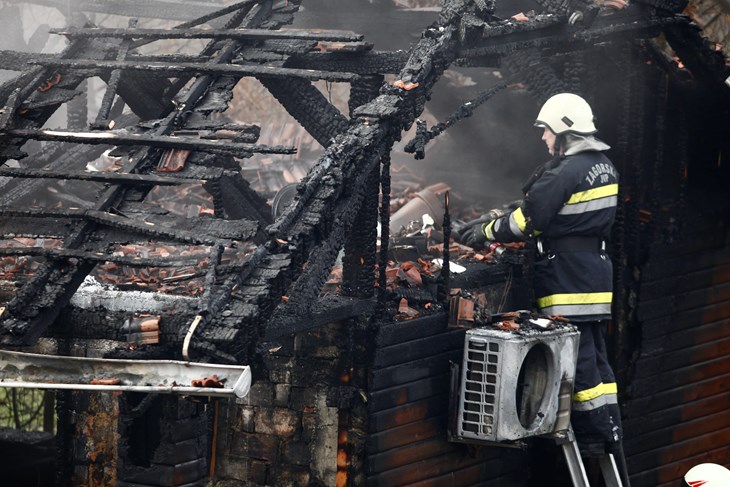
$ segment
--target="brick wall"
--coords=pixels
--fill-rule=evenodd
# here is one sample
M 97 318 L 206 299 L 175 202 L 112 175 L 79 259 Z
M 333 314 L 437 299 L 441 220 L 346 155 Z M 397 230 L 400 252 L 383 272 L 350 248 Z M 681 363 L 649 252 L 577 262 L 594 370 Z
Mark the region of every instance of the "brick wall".
M 358 368 L 353 366 L 365 344 L 356 339 L 357 326 L 335 323 L 283 339 L 280 343 L 272 344 L 262 354 L 261 363 L 254 365 L 254 383 L 248 396 L 241 400 L 220 400 L 217 425 L 216 460 L 213 486 L 339 485 L 347 479 L 348 470 L 357 471 L 350 454 L 357 436 L 348 433 L 360 418 L 354 405 L 363 398 L 357 392 L 353 378 Z

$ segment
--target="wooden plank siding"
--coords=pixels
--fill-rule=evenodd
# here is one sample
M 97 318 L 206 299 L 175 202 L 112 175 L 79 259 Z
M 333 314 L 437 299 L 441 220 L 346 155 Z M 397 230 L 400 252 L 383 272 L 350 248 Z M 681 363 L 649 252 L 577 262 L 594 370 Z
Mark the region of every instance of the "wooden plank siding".
M 647 263 L 642 268 L 637 316 L 641 330 L 641 344 L 635 355 L 634 371 L 624 397 L 625 450 L 633 486 L 678 486 L 683 476 L 692 467 L 704 461 L 730 465 L 730 304 L 730 249 L 726 235 L 716 227 L 706 235 L 694 231 L 690 242 L 653 248 Z
M 631 351 L 632 373 L 620 388 L 625 431 L 625 449 L 632 486 L 675 486 L 692 466 L 705 462 L 730 464 L 730 287 L 730 250 L 727 235 L 713 234 L 703 238 L 697 234 L 690 242 L 652 247 L 646 263 L 642 266 L 634 326 L 640 327 L 640 339 Z M 447 329 L 446 316 L 436 315 L 403 322 L 382 324 L 376 338 L 369 380 L 368 427 L 365 468 L 368 486 L 503 486 L 535 485 L 536 467 L 528 452 L 499 448 L 448 443 L 449 362 L 461 363 L 464 332 Z
M 380 487 L 410 485 L 422 487 L 461 486 L 524 486 L 530 473 L 525 454 L 521 450 L 450 443 L 447 439 L 449 392 L 449 361 L 461 362 L 465 331 L 447 329 L 447 315 L 440 314 L 409 321 L 386 324 L 381 327 L 377 336 L 370 382 L 369 413 L 369 433 L 366 446 L 367 452 L 366 467 L 367 485 Z

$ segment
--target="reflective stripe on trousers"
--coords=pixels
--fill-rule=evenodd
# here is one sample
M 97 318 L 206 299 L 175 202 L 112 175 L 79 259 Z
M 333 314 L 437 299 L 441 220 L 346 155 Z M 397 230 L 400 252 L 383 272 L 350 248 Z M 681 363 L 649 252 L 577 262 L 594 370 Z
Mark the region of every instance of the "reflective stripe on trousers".
M 622 438 L 621 421 L 618 412 L 617 389 L 614 375 L 607 358 L 604 335 L 606 322 L 577 322 L 578 328 L 581 333 L 572 407 L 572 423 L 578 442 L 589 443 L 616 442 Z

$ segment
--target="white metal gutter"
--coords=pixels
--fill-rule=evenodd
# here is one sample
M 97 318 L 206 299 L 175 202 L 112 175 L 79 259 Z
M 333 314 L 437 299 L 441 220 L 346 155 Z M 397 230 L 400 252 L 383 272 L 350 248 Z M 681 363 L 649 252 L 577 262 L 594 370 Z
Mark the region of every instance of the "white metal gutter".
M 249 366 L 222 365 L 165 360 L 126 360 L 60 356 L 0 350 L 0 387 L 102 391 L 121 391 L 221 397 L 228 396 L 245 397 L 249 392 L 252 378 Z M 207 387 L 192 387 L 192 381 L 208 378 L 214 375 L 223 384 L 223 388 Z M 91 384 L 101 379 L 116 383 L 109 385 Z

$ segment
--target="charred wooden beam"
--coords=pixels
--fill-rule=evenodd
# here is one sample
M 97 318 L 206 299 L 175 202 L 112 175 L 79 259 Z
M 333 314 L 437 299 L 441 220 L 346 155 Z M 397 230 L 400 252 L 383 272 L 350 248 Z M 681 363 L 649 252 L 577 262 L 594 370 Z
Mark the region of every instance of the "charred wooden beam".
M 107 88 L 105 92 L 95 120 L 92 124 L 92 128 L 103 129 L 111 128 L 110 126 L 109 116 L 122 74 L 122 70 L 114 70 L 110 75 L 107 84 Z M 123 39 L 119 47 L 116 59 L 118 61 L 124 61 L 130 48 L 131 39 Z M 136 24 L 137 20 L 131 19 L 129 25 L 131 27 Z
M 6 132 L 10 137 L 47 141 L 124 146 L 143 146 L 172 149 L 181 149 L 232 155 L 245 158 L 254 153 L 285 154 L 296 154 L 296 149 L 289 146 L 268 146 L 237 143 L 158 135 L 144 135 L 109 132 L 79 132 L 48 130 L 11 130 Z
M 0 248 L 0 256 L 20 256 L 43 257 L 53 260 L 64 259 L 76 259 L 95 262 L 110 262 L 118 264 L 139 267 L 165 267 L 188 266 L 198 265 L 202 259 L 190 257 L 148 258 L 129 256 L 121 256 L 100 252 L 94 252 L 77 250 L 59 249 L 49 249 L 37 247 L 26 247 L 22 248 Z
M 18 64 L 20 60 L 14 53 L 5 51 L 0 57 L 0 62 L 8 61 L 12 69 L 23 70 L 20 75 L 0 86 L 0 103 L 3 103 L 16 87 L 21 87 L 20 97 L 23 101 L 24 115 L 14 117 L 15 122 L 26 126 L 38 122 L 40 126 L 57 108 L 61 104 L 67 102 L 78 94 L 75 89 L 90 73 L 81 71 L 60 71 L 35 65 L 27 61 L 49 59 L 42 54 L 23 53 L 26 62 L 24 66 Z M 121 74 L 117 92 L 128 104 L 132 110 L 142 118 L 159 118 L 172 104 L 162 95 L 170 85 L 169 80 L 146 73 L 131 72 Z M 94 39 L 74 41 L 62 54 L 50 56 L 57 58 L 71 58 L 79 55 L 103 59 L 107 57 L 110 47 L 107 42 L 101 43 Z M 112 70 L 97 73 L 108 81 Z
M 31 64 L 38 64 L 47 67 L 53 67 L 87 71 L 89 76 L 119 69 L 129 71 L 138 71 L 149 72 L 172 77 L 183 74 L 203 74 L 243 76 L 254 76 L 263 78 L 278 77 L 290 77 L 301 78 L 315 81 L 322 80 L 337 82 L 351 82 L 358 79 L 358 75 L 351 73 L 340 73 L 301 69 L 275 67 L 258 65 L 245 65 L 194 63 L 179 63 L 175 64 L 156 62 L 145 63 L 141 64 L 131 61 L 107 61 L 84 59 L 37 59 L 31 61 Z
M 365 182 L 372 181 L 371 175 L 379 160 L 380 148 L 376 146 L 365 147 L 359 162 L 364 166 L 362 172 L 356 175 L 348 185 L 351 189 L 348 196 L 341 199 L 328 214 L 332 221 L 340 224 L 332 225 L 327 236 L 311 248 L 307 260 L 307 265 L 290 288 L 288 292 L 288 299 L 276 307 L 270 319 L 269 329 L 265 332 L 269 336 L 280 336 L 295 333 L 302 324 L 311 315 L 311 311 L 337 257 L 351 231 L 366 194 Z M 306 247 L 305 243 L 309 235 L 296 235 L 296 232 L 307 232 L 307 227 L 316 227 L 316 216 L 309 213 L 302 220 L 301 225 L 294 225 L 290 240 Z M 378 138 L 377 130 L 372 132 L 362 131 L 361 136 Z M 388 145 L 382 149 L 389 152 L 392 148 Z M 367 167 L 371 171 L 364 171 Z
M 217 120 L 212 120 L 205 117 L 198 113 L 193 113 L 186 122 L 185 129 L 192 130 L 230 131 L 235 132 L 237 137 L 253 138 L 252 143 L 259 138 L 261 128 L 258 125 L 233 123 Z M 176 134 L 181 132 L 175 131 Z
M 308 81 L 296 78 L 260 78 L 259 80 L 284 107 L 307 131 L 318 142 L 324 147 L 328 146 L 337 135 L 348 128 L 348 120 L 337 108 L 333 106 L 321 92 Z
M 172 83 L 166 78 L 143 72 L 125 72 L 117 69 L 121 74 L 117 86 L 116 93 L 140 119 L 145 120 L 160 118 L 174 108 L 169 98 L 169 93 L 172 88 Z M 116 70 L 99 73 L 99 77 L 107 83 L 111 83 L 111 76 Z
M 672 48 L 696 78 L 706 85 L 714 87 L 721 91 L 727 101 L 727 88 L 724 84 L 730 74 L 725 58 L 721 50 L 716 50 L 707 38 L 703 37 L 698 26 L 686 21 L 675 25 L 669 25 L 664 30 L 666 38 Z
M 210 176 L 203 179 L 172 176 L 162 176 L 142 174 L 124 174 L 112 172 L 65 172 L 40 169 L 8 168 L 0 168 L 0 177 L 28 178 L 29 179 L 50 179 L 79 180 L 118 184 L 136 184 L 159 185 L 164 186 L 168 185 L 195 184 L 202 184 L 211 179 L 215 179 L 221 177 L 223 173 L 223 169 L 219 168 L 212 168 Z
M 77 167 L 79 160 L 91 161 L 101 156 L 104 151 L 111 149 L 110 146 L 97 145 L 91 146 L 76 144 L 59 143 L 61 144 L 47 144 L 41 151 L 34 153 L 32 157 L 24 162 L 28 169 L 36 169 L 41 168 L 52 171 L 70 171 Z M 40 180 L 24 180 L 13 178 L 5 178 L 0 181 L 0 206 L 8 206 L 20 198 L 34 193 L 47 184 Z M 118 128 L 124 127 L 138 121 L 137 117 L 132 114 L 126 114 L 116 119 Z
M 285 63 L 285 67 L 304 69 L 311 69 L 323 71 L 348 72 L 361 75 L 382 74 L 395 74 L 400 72 L 408 59 L 408 53 L 404 51 L 389 52 L 385 51 L 370 51 L 346 56 L 341 53 L 325 52 L 310 52 L 292 57 Z
M 57 54 L 37 53 L 31 53 L 19 51 L 7 50 L 0 50 L 0 62 L 3 67 L 3 69 L 11 71 L 23 71 L 28 68 L 28 61 L 32 59 L 42 60 L 45 59 L 49 59 L 57 56 Z
M 69 171 L 78 165 L 78 160 L 93 160 L 102 155 L 104 151 L 111 148 L 106 146 L 85 146 L 66 144 L 56 144 L 58 150 L 45 151 L 30 158 L 27 165 L 37 167 L 46 167 L 50 171 Z M 20 199 L 43 189 L 48 184 L 40 179 L 32 180 L 24 180 L 20 178 L 5 177 L 0 180 L 0 206 L 7 206 Z
M 160 85 L 164 91 L 157 93 L 163 108 L 157 114 L 146 117 L 140 114 L 144 118 L 157 118 L 170 111 L 174 95 L 178 97 L 178 102 L 185 101 L 179 97 L 179 92 L 189 81 L 191 75 L 180 77 L 173 83 L 163 78 L 157 83 L 153 82 L 152 86 Z M 226 13 L 234 13 L 225 25 L 225 29 L 239 27 L 241 23 L 252 16 L 256 17 L 265 10 L 261 5 L 268 5 L 264 3 L 256 7 L 256 1 L 245 1 L 233 5 L 225 9 Z M 189 100 L 193 98 L 197 100 L 199 96 L 198 92 L 203 87 L 207 88 L 213 86 L 210 76 L 206 75 L 196 81 L 185 96 Z M 230 61 L 230 54 L 225 48 L 221 48 L 215 56 L 205 61 L 199 59 L 195 62 L 226 63 Z M 199 58 L 208 58 L 216 53 L 218 41 L 211 41 L 200 54 Z M 201 24 L 205 18 L 201 18 L 178 25 L 174 29 L 184 29 Z M 132 43 L 131 49 L 136 49 L 153 41 L 149 40 L 139 40 Z M 121 96 L 126 99 L 127 94 L 119 92 Z M 124 72 L 125 77 L 135 73 Z M 217 18 L 222 11 L 214 13 Z M 188 96 L 192 92 L 195 96 Z M 151 73 L 146 73 L 151 77 Z
M 67 28 L 63 29 L 50 29 L 51 33 L 72 37 L 140 39 L 226 39 L 240 40 L 287 39 L 324 41 L 333 42 L 353 42 L 362 41 L 364 36 L 350 31 L 314 29 L 310 30 L 288 29 L 280 30 L 258 29 L 217 29 L 213 30 L 191 29 L 150 29 L 130 28 L 124 29 L 102 28 Z
M 23 101 L 34 98 L 39 98 L 47 94 L 50 90 L 43 92 L 37 91 L 39 87 L 47 86 L 47 81 L 55 76 L 56 71 L 48 67 L 36 66 L 26 66 L 25 71 L 18 76 L 0 85 L 0 104 L 6 104 L 9 97 L 16 89 L 20 88 L 19 98 Z M 96 54 L 98 46 L 89 40 L 78 40 L 70 43 L 63 52 L 55 56 L 59 58 L 72 57 L 82 52 Z M 76 75 L 70 75 L 63 78 L 63 89 L 74 89 L 85 77 Z M 37 115 L 28 122 L 42 124 L 55 111 L 55 107 L 44 110 L 42 115 Z M 18 116 L 14 119 L 18 122 Z
M 577 31 L 570 26 L 564 16 L 551 14 L 540 15 L 533 19 L 523 22 L 501 21 L 492 25 L 484 22 L 482 34 L 459 53 L 459 58 L 468 58 L 510 53 L 515 51 L 537 47 L 544 47 L 556 52 L 565 52 L 584 48 L 600 40 L 606 41 L 622 37 L 631 32 L 633 38 L 644 38 L 655 37 L 660 34 L 663 27 L 675 24 L 687 24 L 687 19 L 681 16 L 657 17 L 646 17 L 638 7 L 629 7 L 623 11 L 605 16 L 598 17 L 592 25 Z
M 221 202 L 226 217 L 230 219 L 242 219 L 244 218 L 257 221 L 263 224 L 270 224 L 272 220 L 271 208 L 264 199 L 251 189 L 249 184 L 241 175 L 237 170 L 236 172 L 228 172 L 221 178 L 215 182 L 219 187 Z
M 13 116 L 20 105 L 21 101 L 20 96 L 20 89 L 17 89 L 12 92 L 6 104 L 0 111 L 0 131 L 6 130 L 10 126 Z
M 255 6 L 248 5 L 236 11 L 223 27 L 227 29 L 236 28 L 245 28 L 258 27 L 263 20 L 271 14 L 272 1 L 268 0 Z M 190 82 L 191 75 L 179 77 L 172 86 L 170 92 L 177 94 L 173 101 L 178 107 L 181 99 L 181 95 L 189 99 L 195 99 L 199 104 L 201 96 L 210 90 L 215 88 L 216 83 L 220 82 L 220 79 L 213 79 L 209 73 L 198 78 L 186 92 L 177 93 Z M 233 40 L 211 40 L 203 49 L 200 54 L 206 56 L 215 54 L 215 57 L 211 60 L 210 64 L 225 64 L 230 62 L 236 50 L 240 49 L 240 42 Z M 145 43 L 150 41 L 142 40 L 137 43 Z
M 258 223 L 250 220 L 227 220 L 209 219 L 211 225 L 206 225 L 203 219 L 194 220 L 200 228 L 192 229 L 190 223 L 186 223 L 186 219 L 167 216 L 163 219 L 155 221 L 141 220 L 129 218 L 104 211 L 84 209 L 28 209 L 22 210 L 10 208 L 0 208 L 0 216 L 7 216 L 23 218 L 46 218 L 82 220 L 119 229 L 135 234 L 164 239 L 168 239 L 193 244 L 213 245 L 228 239 L 247 240 L 253 237 L 258 228 Z
M 379 167 L 375 166 L 369 176 L 370 180 L 366 182 L 364 200 L 346 240 L 344 247 L 342 282 L 342 294 L 351 296 L 368 297 L 373 295 L 376 257 L 377 224 L 378 220 L 378 199 L 380 174 Z M 370 102 L 377 97 L 384 80 L 382 76 L 373 76 L 351 86 L 349 103 L 350 117 L 357 108 Z

